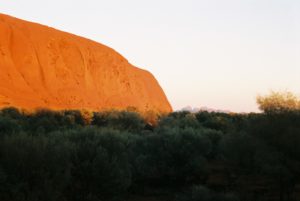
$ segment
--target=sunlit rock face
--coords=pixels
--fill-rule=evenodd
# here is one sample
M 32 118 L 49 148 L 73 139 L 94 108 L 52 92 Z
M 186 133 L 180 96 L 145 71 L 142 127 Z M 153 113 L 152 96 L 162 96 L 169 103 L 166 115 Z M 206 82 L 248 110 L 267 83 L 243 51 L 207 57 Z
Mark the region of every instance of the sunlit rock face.
M 90 110 L 119 109 L 125 109 L 129 107 L 133 107 L 142 112 L 149 111 L 153 111 L 163 113 L 173 111 L 163 91 L 152 74 L 146 71 L 133 66 L 123 57 L 111 48 L 90 40 L 45 26 L 38 24 L 25 21 L 5 15 L 0 14 L 0 107 L 16 107 L 26 109 L 46 108 L 53 109 L 85 109 Z

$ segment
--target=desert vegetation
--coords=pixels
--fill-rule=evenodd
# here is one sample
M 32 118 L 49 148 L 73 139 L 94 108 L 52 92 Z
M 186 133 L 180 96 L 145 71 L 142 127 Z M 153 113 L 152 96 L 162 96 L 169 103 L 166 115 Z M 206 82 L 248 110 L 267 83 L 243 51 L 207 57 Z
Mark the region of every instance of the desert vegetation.
M 296 97 L 277 94 L 258 97 L 258 103 L 263 112 L 246 114 L 209 113 L 204 111 L 196 113 L 184 112 L 175 112 L 159 117 L 155 125 L 149 124 L 138 113 L 127 111 L 93 112 L 89 119 L 79 111 L 56 111 L 40 110 L 33 114 L 28 114 L 13 108 L 2 109 L 0 113 L 0 201 L 101 201 L 118 200 L 146 200 L 150 197 L 163 201 L 244 201 L 261 200 L 296 201 L 300 198 L 300 112 L 298 107 L 291 108 L 290 100 L 299 101 Z

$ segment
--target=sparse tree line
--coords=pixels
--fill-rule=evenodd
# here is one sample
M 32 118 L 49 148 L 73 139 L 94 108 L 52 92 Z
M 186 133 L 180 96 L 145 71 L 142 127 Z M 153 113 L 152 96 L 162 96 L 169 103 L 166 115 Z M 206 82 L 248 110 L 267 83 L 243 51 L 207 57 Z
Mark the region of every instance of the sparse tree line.
M 241 114 L 175 112 L 158 118 L 157 125 L 151 126 L 138 113 L 127 111 L 96 112 L 88 115 L 78 111 L 53 111 L 41 110 L 31 114 L 23 113 L 12 107 L 0 110 L 0 201 L 94 201 L 129 200 L 135 196 L 145 197 L 156 196 L 158 200 L 175 201 L 243 201 L 262 200 L 295 201 L 300 199 L 300 111 L 297 107 L 286 109 L 284 97 L 280 106 L 272 107 L 271 96 L 259 98 L 258 102 L 261 107 L 266 99 L 269 103 L 263 113 Z

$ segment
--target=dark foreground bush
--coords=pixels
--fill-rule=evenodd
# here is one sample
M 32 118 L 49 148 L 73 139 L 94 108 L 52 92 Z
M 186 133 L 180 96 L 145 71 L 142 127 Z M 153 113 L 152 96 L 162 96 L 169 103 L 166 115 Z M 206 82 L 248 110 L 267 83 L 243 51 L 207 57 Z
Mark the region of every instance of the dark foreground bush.
M 132 112 L 116 112 L 94 113 L 94 116 L 85 116 L 77 111 L 63 111 L 57 112 L 41 110 L 34 114 L 26 114 L 12 108 L 0 111 L 0 201 L 98 201 L 125 200 L 132 195 L 147 196 L 167 196 L 169 200 L 184 201 L 205 200 L 210 201 L 229 200 L 238 200 L 237 197 L 244 201 L 257 200 L 293 201 L 298 200 L 300 180 L 300 117 L 299 113 L 253 114 L 244 114 L 201 113 L 177 112 L 161 117 L 155 126 L 149 129 L 145 121 L 139 114 Z M 230 192 L 235 192 L 235 197 Z
M 24 133 L 21 133 L 10 136 L 8 136 L 1 140 L 0 145 L 0 183 L 2 184 L 0 188 L 0 200 L 29 200 L 33 201 L 46 200 L 58 200 L 64 196 L 63 191 L 70 183 L 70 176 L 71 164 L 69 163 L 70 155 L 70 147 L 66 141 L 62 141 L 58 143 L 55 139 L 42 136 L 31 136 Z
M 128 158 L 127 141 L 126 136 L 120 134 L 120 132 L 109 129 L 100 130 L 96 128 L 89 128 L 79 131 L 74 131 L 67 134 L 67 138 L 73 147 L 70 162 L 72 166 L 71 171 L 71 184 L 69 187 L 69 200 L 107 200 L 124 194 L 131 184 L 131 177 L 130 166 Z
M 154 134 L 150 134 L 146 136 L 141 136 L 131 139 L 130 149 L 131 147 L 131 162 L 133 170 L 134 181 L 141 187 L 146 185 L 175 187 L 184 185 L 193 181 L 198 180 L 206 174 L 206 157 L 211 150 L 212 147 L 211 142 L 204 131 L 195 132 L 193 129 L 179 129 L 173 128 Z
M 193 187 L 186 191 L 186 192 L 178 194 L 175 199 L 175 201 L 239 201 L 238 197 L 236 195 L 232 194 L 225 194 L 216 192 L 209 189 L 203 186 L 193 186 Z

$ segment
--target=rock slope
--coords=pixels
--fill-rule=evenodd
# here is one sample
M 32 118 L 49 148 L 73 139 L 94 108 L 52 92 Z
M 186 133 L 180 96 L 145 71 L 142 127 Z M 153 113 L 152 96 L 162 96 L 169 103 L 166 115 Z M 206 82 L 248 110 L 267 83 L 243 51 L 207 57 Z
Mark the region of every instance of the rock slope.
M 163 113 L 173 111 L 163 91 L 152 74 L 146 71 L 133 66 L 123 57 L 111 48 L 90 40 L 35 23 L 25 21 L 12 17 L 6 15 L 0 14 L 0 107 L 8 107 L 12 106 L 25 109 L 47 108 L 52 109 L 82 109 L 93 110 L 116 109 L 125 109 L 132 106 L 142 112 L 149 111 L 153 111 Z

